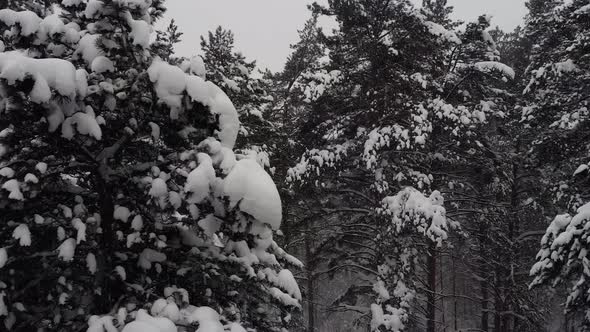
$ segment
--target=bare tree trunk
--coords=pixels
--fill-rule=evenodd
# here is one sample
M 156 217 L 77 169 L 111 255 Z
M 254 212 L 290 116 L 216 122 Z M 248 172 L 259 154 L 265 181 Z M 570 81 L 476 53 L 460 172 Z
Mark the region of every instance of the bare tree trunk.
M 458 313 L 457 315 L 458 305 L 456 287 L 457 287 L 456 282 L 456 276 L 455 259 L 454 255 L 455 254 L 451 255 L 453 273 L 452 276 L 452 286 L 453 298 L 454 326 L 454 330 L 458 332 Z
M 429 249 L 429 254 L 427 260 L 428 278 L 428 282 L 429 288 L 427 296 L 427 332 L 435 332 L 436 327 L 435 323 L 436 315 L 436 276 L 437 272 L 436 259 L 437 252 L 436 251 L 436 246 L 434 242 L 431 242 Z
M 114 250 L 113 246 L 114 240 L 113 228 L 114 220 L 114 205 L 112 189 L 105 176 L 100 169 L 96 177 L 96 183 L 100 199 L 100 214 L 101 218 L 100 225 L 102 230 L 102 234 L 98 249 L 97 262 L 98 268 L 96 280 L 97 286 L 100 290 L 100 294 L 97 298 L 101 312 L 107 312 L 111 309 L 110 306 L 115 302 L 111 300 L 115 294 L 111 289 L 110 274 L 114 267 L 112 265 L 112 258 L 114 255 Z
M 307 331 L 310 332 L 315 332 L 315 299 L 314 282 L 311 271 L 310 270 L 307 274 L 308 280 L 307 279 L 308 295 L 308 327 Z
M 499 293 L 502 289 L 497 289 L 494 298 L 494 332 L 502 332 L 502 324 L 503 320 L 502 319 L 503 305 L 501 297 Z M 497 277 L 496 284 L 497 288 L 501 285 L 501 279 L 500 281 Z M 501 270 L 500 272 L 497 268 L 496 274 L 501 277 Z
M 487 266 L 485 245 L 486 241 L 485 235 L 487 230 L 484 224 L 481 224 L 479 231 L 479 269 L 480 279 L 481 301 L 481 330 L 487 332 L 489 331 L 489 320 L 488 322 L 489 314 L 489 281 L 488 277 L 489 273 Z
M 487 280 L 483 279 L 481 281 L 481 327 L 482 331 L 488 332 L 489 330 L 489 324 L 488 320 L 489 306 L 488 308 L 489 300 L 489 294 L 488 289 Z
M 445 294 L 444 287 L 444 283 L 443 262 L 443 254 L 439 255 L 439 265 L 440 285 L 440 289 L 442 294 Z M 443 331 L 446 332 L 447 328 L 445 312 L 445 308 L 444 297 L 441 297 L 441 315 L 442 321 Z
M 518 242 L 514 240 L 520 232 L 520 222 L 518 213 L 519 205 L 519 199 L 518 195 L 521 177 L 519 176 L 520 170 L 519 165 L 515 162 L 512 169 L 512 176 L 513 178 L 511 192 L 511 212 L 509 228 L 509 238 L 513 245 L 510 251 L 510 268 L 506 282 L 507 310 L 511 310 L 516 313 L 520 313 L 520 308 L 516 307 L 516 302 L 513 295 L 517 286 L 516 276 L 514 275 L 513 270 L 518 261 L 519 255 L 519 251 Z M 512 315 L 510 316 L 506 316 L 505 327 L 507 332 L 512 331 L 518 332 L 519 326 L 519 322 L 516 315 Z M 517 146 L 517 151 L 519 150 Z
M 463 306 L 462 311 L 462 316 L 464 317 L 471 314 L 471 312 L 468 312 L 468 308 L 467 301 L 466 302 L 463 298 L 462 302 Z M 466 295 L 468 294 L 467 289 L 467 283 L 465 279 L 463 279 L 462 282 L 462 295 Z
M 307 332 L 315 332 L 315 299 L 314 278 L 313 271 L 314 271 L 312 247 L 311 238 L 311 225 L 312 221 L 311 218 L 307 224 L 307 228 L 305 236 L 305 243 L 307 274 L 307 304 L 308 302 L 307 313 L 308 317 Z

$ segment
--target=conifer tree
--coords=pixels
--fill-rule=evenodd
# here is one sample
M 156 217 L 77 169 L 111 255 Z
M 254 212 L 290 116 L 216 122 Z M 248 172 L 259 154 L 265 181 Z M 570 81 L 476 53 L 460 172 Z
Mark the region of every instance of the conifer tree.
M 301 296 L 292 274 L 285 266 L 301 266 L 301 262 L 284 252 L 272 238 L 279 229 L 282 217 L 280 197 L 268 173 L 250 156 L 233 153 L 240 126 L 237 110 L 222 89 L 208 80 L 201 61 L 182 69 L 161 59 L 150 45 L 152 26 L 166 11 L 162 0 L 63 0 L 58 14 L 41 17 L 30 11 L 0 10 L 0 24 L 3 29 L 0 58 L 0 219 L 1 223 L 0 276 L 0 315 L 8 330 L 97 331 L 175 331 L 179 330 L 240 331 L 251 327 L 263 332 L 289 328 L 292 309 L 299 309 Z
M 532 147 L 539 160 L 539 166 L 545 173 L 551 196 L 549 213 L 558 214 L 549 225 L 541 241 L 541 248 L 536 256 L 537 262 L 531 269 L 531 275 L 535 277 L 531 287 L 565 284 L 569 292 L 565 306 L 567 312 L 583 312 L 587 330 L 589 301 L 585 294 L 589 288 L 586 265 L 588 212 L 588 148 L 587 143 L 590 72 L 590 63 L 588 57 L 588 41 L 590 6 L 589 1 L 576 1 L 565 3 L 550 2 L 545 7 L 537 1 L 531 1 L 529 6 L 536 11 L 527 25 L 528 34 L 535 37 L 529 70 L 530 79 L 525 90 L 527 104 L 523 111 L 523 121 L 540 135 Z
M 483 32 L 488 26 L 485 19 L 471 29 L 474 36 L 465 35 L 464 41 L 452 30 L 458 25 L 447 18 L 450 10 L 444 1 L 426 2 L 422 11 L 417 11 L 408 1 L 331 1 L 329 7 L 315 6 L 316 12 L 336 17 L 340 27 L 334 36 L 326 37 L 325 44 L 330 51 L 323 75 L 317 75 L 307 94 L 313 110 L 303 126 L 309 140 L 317 142 L 315 148 L 308 148 L 300 163 L 290 171 L 291 179 L 299 184 L 317 186 L 319 192 L 325 193 L 318 213 L 325 216 L 324 224 L 330 224 L 332 212 L 341 222 L 334 225 L 334 231 L 320 240 L 318 247 L 327 255 L 321 264 L 332 274 L 341 271 L 351 270 L 377 282 L 353 284 L 340 300 L 341 308 L 356 308 L 359 299 L 372 289 L 377 292 L 377 301 L 372 307 L 372 329 L 377 330 L 398 330 L 408 328 L 411 314 L 421 318 L 419 307 L 424 304 L 424 313 L 429 330 L 434 329 L 436 282 L 428 282 L 437 273 L 432 264 L 436 260 L 437 248 L 443 244 L 456 220 L 447 220 L 442 196 L 437 190 L 451 181 L 442 174 L 450 168 L 469 167 L 468 162 L 485 153 L 483 145 L 475 139 L 482 125 L 502 114 L 505 106 L 491 102 L 496 96 L 488 85 L 514 78 L 512 70 L 500 62 L 491 42 Z M 424 277 L 432 289 L 417 292 L 417 284 Z
M 271 168 L 270 157 L 277 149 L 273 146 L 277 135 L 274 123 L 270 122 L 269 105 L 271 98 L 268 91 L 269 83 L 258 71 L 255 61 L 248 62 L 243 54 L 235 50 L 233 31 L 225 30 L 220 26 L 213 32 L 209 32 L 207 38 L 201 36 L 201 50 L 203 54 L 203 60 L 208 73 L 207 78 L 222 88 L 232 100 L 240 116 L 241 122 L 241 135 L 244 139 L 238 141 L 238 148 L 242 149 L 244 153 L 253 153 L 257 155 L 261 164 L 266 167 Z

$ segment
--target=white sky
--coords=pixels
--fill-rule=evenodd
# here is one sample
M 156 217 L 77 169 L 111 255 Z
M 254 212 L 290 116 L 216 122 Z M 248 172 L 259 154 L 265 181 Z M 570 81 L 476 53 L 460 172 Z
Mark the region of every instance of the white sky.
M 301 28 L 310 15 L 306 6 L 312 0 L 168 0 L 166 4 L 168 8 L 166 19 L 163 23 L 168 23 L 170 18 L 174 18 L 180 29 L 184 34 L 182 43 L 177 46 L 176 50 L 179 55 L 187 56 L 198 54 L 200 50 L 199 44 L 201 35 L 206 35 L 209 30 L 213 30 L 219 25 L 234 32 L 236 48 L 244 54 L 248 60 L 256 60 L 260 67 L 267 67 L 273 71 L 280 71 L 287 57 L 290 53 L 290 45 L 298 41 L 298 35 L 297 30 Z M 471 21 L 477 18 L 480 14 L 489 14 L 493 16 L 492 25 L 497 25 L 506 30 L 510 30 L 521 23 L 526 11 L 524 4 L 526 0 L 449 0 L 449 5 L 455 6 L 455 17 L 462 20 Z M 421 0 L 412 0 L 417 3 Z M 320 3 L 328 1 L 320 0 Z

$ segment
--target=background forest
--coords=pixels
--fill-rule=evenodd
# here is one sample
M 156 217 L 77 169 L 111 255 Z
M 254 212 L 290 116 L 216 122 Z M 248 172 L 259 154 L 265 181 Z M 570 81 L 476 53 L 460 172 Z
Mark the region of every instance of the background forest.
M 6 331 L 198 331 L 202 332 L 283 331 L 569 332 L 590 330 L 590 121 L 590 0 L 528 0 L 524 26 L 502 32 L 486 14 L 466 23 L 453 20 L 447 0 L 423 0 L 420 7 L 407 0 L 329 0 L 327 6 L 314 3 L 282 72 L 262 71 L 234 47 L 234 34 L 222 27 L 203 35 L 193 58 L 178 57 L 173 48 L 184 36 L 173 21 L 161 32 L 152 27 L 166 12 L 162 0 L 118 0 L 4 1 L 0 2 L 0 210 L 0 314 Z M 319 23 L 325 15 L 335 20 L 337 28 L 327 32 Z M 62 76 L 48 70 L 72 71 L 72 85 Z

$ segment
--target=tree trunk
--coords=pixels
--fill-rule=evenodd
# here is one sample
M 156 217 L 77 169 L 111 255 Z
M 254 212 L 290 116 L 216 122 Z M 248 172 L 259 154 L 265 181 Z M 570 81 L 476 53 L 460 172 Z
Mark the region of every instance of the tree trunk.
M 488 306 L 489 300 L 489 296 L 488 289 L 487 280 L 483 279 L 481 281 L 481 327 L 482 331 L 488 332 L 489 331 L 489 327 L 488 316 L 489 310 Z
M 429 287 L 427 297 L 427 332 L 435 332 L 436 327 L 435 323 L 436 315 L 436 277 L 437 273 L 436 258 L 437 253 L 436 250 L 436 245 L 434 242 L 430 244 L 428 257 L 427 260 L 428 285 Z
M 315 307 L 314 300 L 315 302 L 314 282 L 311 271 L 308 271 L 307 277 L 308 277 L 307 283 L 308 291 L 308 327 L 307 331 L 310 332 L 315 332 Z
M 439 268 L 440 282 L 440 286 L 441 294 L 445 294 L 444 287 L 444 283 L 443 262 L 443 254 L 439 255 Z M 446 332 L 447 328 L 445 313 L 445 309 L 444 296 L 440 299 L 441 305 L 441 316 L 442 322 L 443 332 Z
M 113 249 L 114 239 L 113 227 L 114 221 L 114 205 L 112 189 L 104 175 L 104 171 L 100 170 L 96 176 L 96 183 L 100 199 L 100 215 L 101 217 L 100 226 L 102 230 L 102 234 L 98 249 L 97 262 L 98 268 L 96 280 L 97 286 L 101 291 L 98 297 L 98 301 L 101 312 L 109 312 L 114 301 L 112 299 L 118 295 L 111 289 L 110 275 L 114 268 L 112 265 L 112 258 L 114 255 L 114 247 Z
M 489 271 L 487 267 L 486 250 L 485 246 L 486 242 L 486 238 L 487 228 L 482 220 L 479 229 L 479 269 L 480 279 L 481 301 L 481 330 L 487 332 L 489 331 L 489 320 L 488 322 L 489 314 L 489 278 L 488 280 Z
M 515 239 L 520 231 L 520 222 L 518 213 L 519 205 L 519 199 L 518 194 L 520 187 L 519 178 L 520 168 L 517 162 L 513 162 L 512 175 L 513 178 L 511 192 L 511 215 L 509 221 L 509 238 L 513 245 L 510 251 L 510 268 L 506 282 L 506 309 L 511 310 L 516 313 L 520 313 L 520 308 L 516 307 L 513 295 L 517 285 L 516 277 L 514 274 L 514 268 L 517 264 L 519 256 L 519 250 L 518 243 Z M 507 332 L 513 331 L 518 332 L 519 326 L 517 315 L 506 315 L 505 318 L 504 327 Z M 517 151 L 519 150 L 517 146 Z
M 458 332 L 458 318 L 457 309 L 458 303 L 457 299 L 456 286 L 456 277 L 457 275 L 455 265 L 455 257 L 453 252 L 451 256 L 452 268 L 453 271 L 452 276 L 452 286 L 453 302 L 454 324 L 454 330 Z
M 307 332 L 315 332 L 315 299 L 314 278 L 313 273 L 314 269 L 313 260 L 312 245 L 310 237 L 311 237 L 311 226 L 312 220 L 310 219 L 306 226 L 305 240 L 305 244 L 307 275 L 307 301 L 308 305 L 307 310 L 308 319 Z
M 502 332 L 502 324 L 503 320 L 502 319 L 503 305 L 501 297 L 499 293 L 502 289 L 497 289 L 495 293 L 494 302 L 494 332 Z M 502 272 L 497 269 L 496 273 L 500 278 L 497 278 L 496 282 L 496 286 L 501 285 L 501 275 Z

